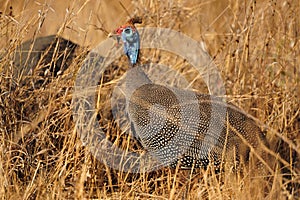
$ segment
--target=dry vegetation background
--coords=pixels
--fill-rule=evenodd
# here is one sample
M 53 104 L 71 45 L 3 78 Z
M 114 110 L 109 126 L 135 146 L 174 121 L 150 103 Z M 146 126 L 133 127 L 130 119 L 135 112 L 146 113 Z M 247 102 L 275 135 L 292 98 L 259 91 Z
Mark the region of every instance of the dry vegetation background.
M 0 199 L 7 199 L 130 199 L 179 199 L 183 197 L 190 199 L 294 199 L 300 198 L 300 133 L 300 4 L 298 0 L 290 1 L 279 0 L 267 1 L 200 1 L 195 0 L 161 1 L 143 0 L 109 1 L 83 0 L 77 1 L 43 0 L 0 0 L 0 45 L 1 51 L 0 74 Z M 165 168 L 155 172 L 140 174 L 128 174 L 111 169 L 98 161 L 83 147 L 74 127 L 71 104 L 74 77 L 87 50 L 94 47 L 106 38 L 108 33 L 130 18 L 120 2 L 124 5 L 131 15 L 143 16 L 144 20 L 142 26 L 150 26 L 171 28 L 182 32 L 198 41 L 205 40 L 208 51 L 214 59 L 223 77 L 229 101 L 242 108 L 268 127 L 267 131 L 274 153 L 278 157 L 279 163 L 271 177 L 251 177 L 247 171 L 243 175 L 227 172 L 216 175 L 208 170 L 195 173 L 191 182 L 186 181 L 184 172 Z M 55 74 L 46 78 L 40 74 L 29 76 L 25 74 L 15 76 L 16 68 L 25 67 L 18 65 L 14 53 L 22 42 L 38 37 L 56 34 L 87 48 L 77 48 L 72 59 L 66 61 L 66 67 L 61 74 Z M 120 67 L 126 63 L 121 58 L 119 68 L 116 63 L 104 73 L 107 83 L 122 74 L 126 67 Z M 109 121 L 109 114 L 106 119 L 101 118 L 103 125 L 108 134 L 115 135 L 122 134 L 115 123 Z M 53 55 L 49 62 L 56 63 L 58 58 Z M 53 52 L 60 53 L 65 50 L 56 47 Z M 43 66 L 35 66 L 39 68 L 45 73 Z M 116 138 L 108 135 L 112 141 Z M 42 61 L 39 65 L 47 65 Z M 189 188 L 186 196 L 187 184 Z

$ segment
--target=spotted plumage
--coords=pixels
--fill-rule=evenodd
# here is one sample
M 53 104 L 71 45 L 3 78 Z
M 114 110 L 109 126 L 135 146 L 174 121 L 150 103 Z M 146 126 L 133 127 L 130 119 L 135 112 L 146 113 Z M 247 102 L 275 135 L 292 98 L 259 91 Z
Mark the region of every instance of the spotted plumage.
M 163 164 L 174 167 L 180 162 L 180 167 L 184 169 L 206 167 L 210 162 L 218 168 L 223 161 L 234 164 L 238 162 L 242 159 L 248 161 L 251 148 L 255 149 L 262 158 L 265 158 L 265 153 L 260 150 L 261 145 L 261 141 L 265 142 L 264 136 L 260 129 L 255 122 L 234 105 L 225 102 L 220 98 L 208 95 L 196 93 L 191 91 L 161 85 L 152 83 L 143 70 L 137 68 L 129 71 L 125 79 L 126 86 L 125 92 L 127 100 L 127 107 L 130 120 L 136 133 L 145 149 Z M 222 111 L 226 112 L 223 117 L 218 111 Z M 213 107 L 217 112 L 212 115 Z

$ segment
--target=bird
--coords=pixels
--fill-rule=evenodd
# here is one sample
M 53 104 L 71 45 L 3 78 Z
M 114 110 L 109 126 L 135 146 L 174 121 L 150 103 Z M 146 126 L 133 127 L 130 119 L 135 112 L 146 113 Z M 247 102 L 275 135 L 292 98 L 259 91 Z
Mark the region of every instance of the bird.
M 238 107 L 230 103 L 224 102 L 222 98 L 208 94 L 204 94 L 185 89 L 153 83 L 141 67 L 135 67 L 125 73 L 124 82 L 124 92 L 126 100 L 126 110 L 133 130 L 144 148 L 154 157 L 164 165 L 174 168 L 179 165 L 181 169 L 203 168 L 206 169 L 210 164 L 217 170 L 225 163 L 230 163 L 230 166 L 237 165 L 242 161 L 249 161 L 249 157 L 253 150 L 258 158 L 255 165 L 260 168 L 263 164 L 260 159 L 267 160 L 267 154 L 263 150 L 262 145 L 268 145 L 265 133 L 260 128 L 253 119 Z
M 30 40 L 26 41 L 16 48 L 13 61 L 14 71 L 13 75 L 14 79 L 22 85 L 30 83 L 34 83 L 34 87 L 37 88 L 41 87 L 47 81 L 47 77 L 56 77 L 63 73 L 69 66 L 72 61 L 77 55 L 81 47 L 77 44 L 71 41 L 56 35 L 49 35 L 35 38 L 34 40 Z
M 142 18 L 138 17 L 134 17 L 129 20 L 123 25 L 119 27 L 111 34 L 109 34 L 109 37 L 115 37 L 117 40 L 119 45 L 121 39 L 123 44 L 124 53 L 128 58 L 130 62 L 132 65 L 136 64 L 139 56 L 140 42 L 140 37 L 138 31 L 135 26 L 134 24 L 137 23 L 142 23 Z

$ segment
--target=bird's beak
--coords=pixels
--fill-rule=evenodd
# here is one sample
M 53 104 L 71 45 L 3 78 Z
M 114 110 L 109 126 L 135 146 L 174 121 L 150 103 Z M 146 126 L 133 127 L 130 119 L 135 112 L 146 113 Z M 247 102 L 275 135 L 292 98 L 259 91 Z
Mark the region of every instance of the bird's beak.
M 118 43 L 116 45 L 118 46 L 120 43 L 120 35 L 119 35 L 115 33 L 109 33 L 107 37 L 112 39 L 116 41 Z
M 115 39 L 119 36 L 115 33 L 109 33 L 108 36 L 108 38 L 112 38 Z

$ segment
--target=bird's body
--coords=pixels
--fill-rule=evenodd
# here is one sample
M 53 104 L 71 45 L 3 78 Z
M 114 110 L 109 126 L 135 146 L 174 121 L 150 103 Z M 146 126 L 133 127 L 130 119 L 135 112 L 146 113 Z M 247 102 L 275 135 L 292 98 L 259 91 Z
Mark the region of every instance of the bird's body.
M 206 167 L 210 162 L 217 166 L 225 161 L 233 164 L 241 160 L 248 160 L 251 149 L 255 151 L 260 157 L 265 158 L 265 154 L 261 149 L 261 143 L 265 142 L 264 135 L 255 122 L 234 105 L 225 102 L 220 98 L 214 96 L 196 93 L 192 91 L 152 83 L 145 73 L 140 69 L 132 69 L 127 74 L 125 81 L 126 86 L 125 92 L 130 120 L 143 146 L 157 159 L 163 164 L 174 167 L 180 162 L 181 168 L 188 169 L 194 167 Z

